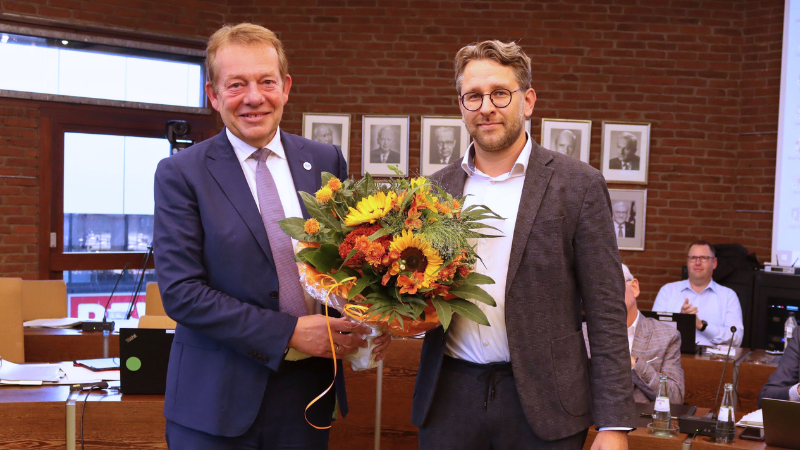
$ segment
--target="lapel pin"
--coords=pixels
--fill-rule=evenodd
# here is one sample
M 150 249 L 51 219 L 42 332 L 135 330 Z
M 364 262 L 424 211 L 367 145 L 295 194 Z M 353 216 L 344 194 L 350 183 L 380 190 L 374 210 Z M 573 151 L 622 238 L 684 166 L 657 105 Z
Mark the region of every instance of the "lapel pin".
M 308 171 L 310 171 L 312 167 L 310 163 L 308 162 L 304 162 L 303 165 L 304 169 Z

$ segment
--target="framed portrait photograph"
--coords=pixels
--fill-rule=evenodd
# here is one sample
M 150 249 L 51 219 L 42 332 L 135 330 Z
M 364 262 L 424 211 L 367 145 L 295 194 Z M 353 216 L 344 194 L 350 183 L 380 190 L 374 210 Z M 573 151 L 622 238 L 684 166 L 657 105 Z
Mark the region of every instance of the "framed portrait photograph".
M 345 160 L 349 165 L 350 129 L 350 121 L 351 119 L 349 114 L 327 114 L 303 113 L 303 137 L 319 142 L 339 146 L 343 154 Z
M 601 170 L 607 182 L 611 182 L 635 184 L 647 184 L 648 180 L 649 149 L 650 139 L 650 123 L 630 122 L 620 122 L 602 121 Z
M 420 155 L 421 169 L 421 175 L 426 176 L 430 175 L 450 164 L 461 160 L 469 144 L 469 136 L 465 126 L 460 116 L 423 116 L 421 123 L 421 151 Z
M 608 189 L 610 196 L 612 207 L 612 216 L 615 236 L 617 236 L 618 249 L 623 250 L 644 251 L 644 240 L 646 209 L 646 200 L 647 190 Z
M 558 119 L 543 118 L 541 126 L 542 145 L 549 149 L 582 161 L 589 164 L 590 139 L 591 129 L 592 124 L 591 120 L 580 120 Z
M 362 123 L 362 175 L 368 172 L 374 177 L 397 176 L 388 166 L 395 165 L 402 171 L 403 175 L 408 176 L 409 142 L 409 116 L 363 116 Z

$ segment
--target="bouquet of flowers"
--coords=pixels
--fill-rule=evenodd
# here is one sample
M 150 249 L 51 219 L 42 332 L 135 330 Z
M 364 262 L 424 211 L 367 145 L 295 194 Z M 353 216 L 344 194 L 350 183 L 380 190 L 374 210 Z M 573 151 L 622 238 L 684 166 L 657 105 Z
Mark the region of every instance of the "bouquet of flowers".
M 322 173 L 322 189 L 314 194 L 299 192 L 311 219 L 287 218 L 279 222 L 282 229 L 303 247 L 296 255 L 303 285 L 314 298 L 354 319 L 401 337 L 411 337 L 441 325 L 447 329 L 454 313 L 489 327 L 487 318 L 475 301 L 495 307 L 495 302 L 480 285 L 495 283 L 491 278 L 473 271 L 479 258 L 467 240 L 471 238 L 494 237 L 478 231 L 489 227 L 479 222 L 485 219 L 503 219 L 485 206 L 462 207 L 464 199 L 456 199 L 423 177 L 408 179 L 398 178 L 382 184 L 376 183 L 369 174 L 357 181 L 350 179 L 342 181 L 328 173 Z

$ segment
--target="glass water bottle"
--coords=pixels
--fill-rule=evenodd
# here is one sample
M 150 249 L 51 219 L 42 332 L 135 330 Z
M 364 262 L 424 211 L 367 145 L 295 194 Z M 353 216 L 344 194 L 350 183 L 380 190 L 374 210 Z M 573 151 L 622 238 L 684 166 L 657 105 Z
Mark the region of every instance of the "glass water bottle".
M 734 442 L 735 427 L 735 423 L 733 401 L 733 385 L 729 383 L 724 384 L 724 394 L 717 420 L 715 435 L 715 440 L 717 444 L 729 444 Z
M 660 436 L 669 436 L 671 428 L 671 420 L 670 403 L 668 393 L 668 387 L 667 382 L 668 378 L 666 374 L 660 373 L 659 386 L 657 397 L 655 401 L 653 419 L 653 434 Z
M 787 320 L 785 321 L 784 332 L 784 352 L 788 345 L 793 335 L 793 333 L 796 329 L 798 325 L 796 321 L 794 312 L 789 312 Z

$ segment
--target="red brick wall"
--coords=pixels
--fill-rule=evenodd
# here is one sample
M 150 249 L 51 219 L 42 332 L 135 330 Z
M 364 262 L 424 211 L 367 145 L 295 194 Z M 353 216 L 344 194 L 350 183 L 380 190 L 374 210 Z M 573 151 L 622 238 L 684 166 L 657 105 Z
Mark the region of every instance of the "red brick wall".
M 452 58 L 461 45 L 488 38 L 519 41 L 534 62 L 534 87 L 539 94 L 531 130 L 538 141 L 541 118 L 592 119 L 591 165 L 599 167 L 601 120 L 651 121 L 652 127 L 645 252 L 623 252 L 623 259 L 641 280 L 643 302 L 651 301 L 662 284 L 678 279 L 687 244 L 698 237 L 715 242 L 742 242 L 763 260 L 769 257 L 771 214 L 736 213 L 740 210 L 772 210 L 775 135 L 740 136 L 743 131 L 776 131 L 783 1 L 671 1 L 654 4 L 643 0 L 617 1 L 608 6 L 594 0 L 471 2 L 446 1 L 304 0 L 265 2 L 246 0 L 224 2 L 176 1 L 176 10 L 167 10 L 166 2 L 132 1 L 2 0 L 2 9 L 36 8 L 35 14 L 101 23 L 123 8 L 127 19 L 114 18 L 116 27 L 178 33 L 186 37 L 207 36 L 221 22 L 255 21 L 276 31 L 287 47 L 294 84 L 282 125 L 287 131 L 300 133 L 303 112 L 351 113 L 351 173 L 361 173 L 361 116 L 365 114 L 395 114 L 411 116 L 411 171 L 419 169 L 420 123 L 421 115 L 459 115 L 453 80 Z M 149 12 L 142 17 L 130 17 L 143 8 Z M 616 185 L 610 187 L 640 189 L 632 185 Z
M 22 106 L 21 102 L 2 100 L 0 104 L 0 276 L 24 277 L 29 279 L 36 278 L 38 274 L 38 203 L 39 199 L 38 178 L 38 109 Z

